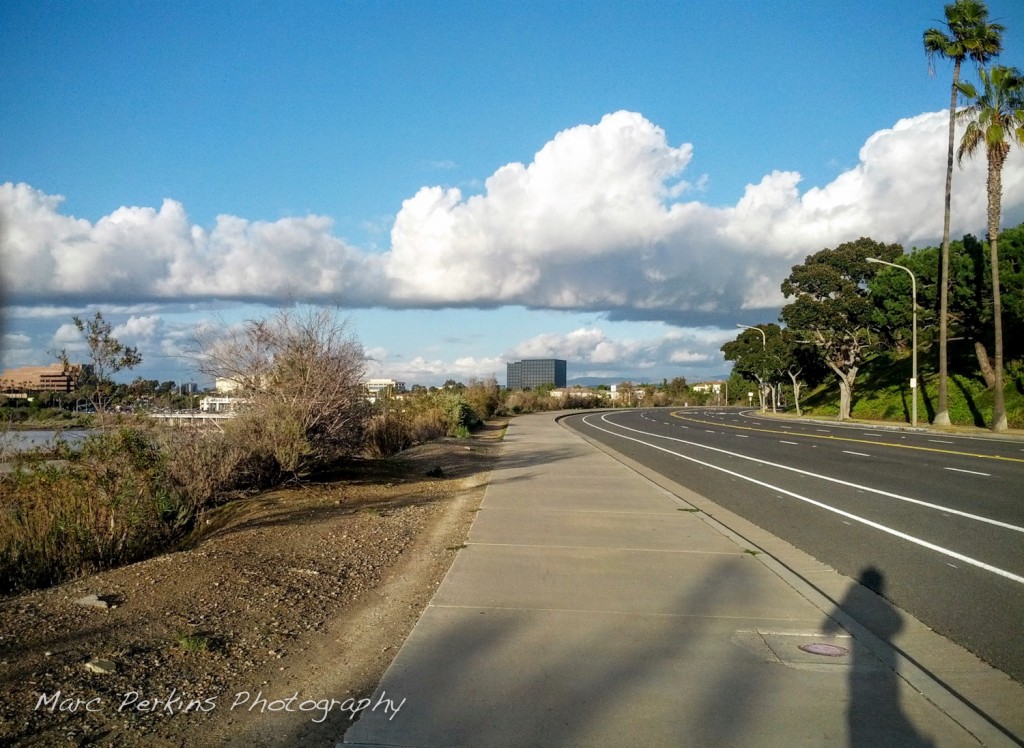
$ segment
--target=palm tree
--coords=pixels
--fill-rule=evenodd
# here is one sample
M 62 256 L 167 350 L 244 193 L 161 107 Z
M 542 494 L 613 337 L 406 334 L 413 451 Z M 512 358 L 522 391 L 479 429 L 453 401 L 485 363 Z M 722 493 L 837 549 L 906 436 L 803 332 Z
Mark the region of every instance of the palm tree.
M 983 145 L 987 156 L 988 236 L 990 245 L 993 301 L 995 364 L 996 377 L 993 412 L 993 430 L 1000 431 L 1007 429 L 1003 388 L 1003 350 L 998 252 L 998 239 L 1001 216 L 1001 173 L 1013 141 L 1024 148 L 1024 77 L 1016 68 L 993 66 L 990 72 L 982 68 L 978 71 L 982 87 L 980 92 L 970 83 L 957 83 L 957 90 L 967 98 L 968 104 L 957 116 L 967 123 L 957 154 L 958 163 L 971 156 Z
M 953 60 L 954 66 L 951 93 L 945 190 L 943 235 L 941 247 L 939 359 L 939 381 L 937 409 L 933 422 L 938 425 L 949 425 L 947 381 L 948 296 L 950 213 L 955 133 L 955 114 L 960 70 L 963 60 L 969 57 L 981 65 L 1001 52 L 1001 37 L 1004 26 L 987 22 L 988 10 L 984 3 L 974 0 L 959 0 L 945 6 L 946 23 L 949 33 L 933 28 L 924 31 L 923 44 L 931 65 L 937 57 Z

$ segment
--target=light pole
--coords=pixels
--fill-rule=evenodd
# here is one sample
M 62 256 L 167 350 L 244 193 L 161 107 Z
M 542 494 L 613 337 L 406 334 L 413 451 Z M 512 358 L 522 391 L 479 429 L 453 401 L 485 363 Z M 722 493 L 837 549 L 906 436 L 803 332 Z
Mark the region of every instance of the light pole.
M 758 327 L 737 324 L 736 327 L 739 328 L 755 330 L 761 334 L 763 342 L 763 350 L 766 351 L 766 334 L 764 330 Z M 766 413 L 766 407 L 767 393 L 765 392 L 765 388 L 762 384 L 761 388 L 762 392 L 762 398 L 761 412 Z
M 903 270 L 910 275 L 912 283 L 912 377 L 910 381 L 910 386 L 912 394 L 912 413 L 911 418 L 912 426 L 917 427 L 917 351 L 916 276 L 909 268 L 890 262 L 874 258 L 866 258 L 868 263 L 881 264 Z
M 737 324 L 736 327 L 739 328 L 750 329 L 758 331 L 761 335 L 763 340 L 763 347 L 766 351 L 766 334 L 764 330 L 758 327 Z

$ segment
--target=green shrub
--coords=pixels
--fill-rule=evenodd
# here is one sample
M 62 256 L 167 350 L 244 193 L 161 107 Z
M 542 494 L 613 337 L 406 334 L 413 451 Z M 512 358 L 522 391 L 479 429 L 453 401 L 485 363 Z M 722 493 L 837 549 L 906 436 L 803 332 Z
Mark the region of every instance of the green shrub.
M 76 576 L 144 558 L 176 537 L 192 519 L 191 511 L 169 487 L 164 454 L 148 434 L 128 428 L 87 436 L 71 463 L 60 465 L 30 456 L 15 461 L 10 471 L 0 476 L 0 590 L 8 592 L 57 583 Z
M 479 427 L 482 421 L 470 405 L 459 395 L 450 395 L 446 410 L 447 432 L 448 436 L 457 436 L 464 433 L 468 436 L 471 431 Z

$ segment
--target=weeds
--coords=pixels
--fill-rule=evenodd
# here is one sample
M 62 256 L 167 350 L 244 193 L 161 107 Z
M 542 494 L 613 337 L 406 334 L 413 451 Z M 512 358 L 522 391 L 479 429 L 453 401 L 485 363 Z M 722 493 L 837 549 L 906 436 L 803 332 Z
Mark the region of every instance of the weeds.
M 205 652 L 211 649 L 211 642 L 208 636 L 200 634 L 187 634 L 178 632 L 175 636 L 176 645 L 185 651 L 194 652 Z
M 190 518 L 188 511 L 168 486 L 165 455 L 147 435 L 130 428 L 91 436 L 77 448 L 64 447 L 66 462 L 56 463 L 34 454 L 16 458 L 0 481 L 0 591 L 7 592 L 57 583 L 84 573 L 111 567 L 151 555 L 153 547 L 163 547 Z

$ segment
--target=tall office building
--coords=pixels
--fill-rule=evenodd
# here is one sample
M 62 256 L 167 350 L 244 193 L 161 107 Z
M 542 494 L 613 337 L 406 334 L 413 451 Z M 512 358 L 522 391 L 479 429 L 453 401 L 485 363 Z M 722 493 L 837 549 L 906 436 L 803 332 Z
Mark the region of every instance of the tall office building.
M 530 359 L 507 363 L 507 378 L 506 385 L 508 389 L 531 389 L 539 386 L 550 385 L 556 387 L 565 387 L 567 382 L 566 376 L 567 366 L 565 360 L 551 359 Z

